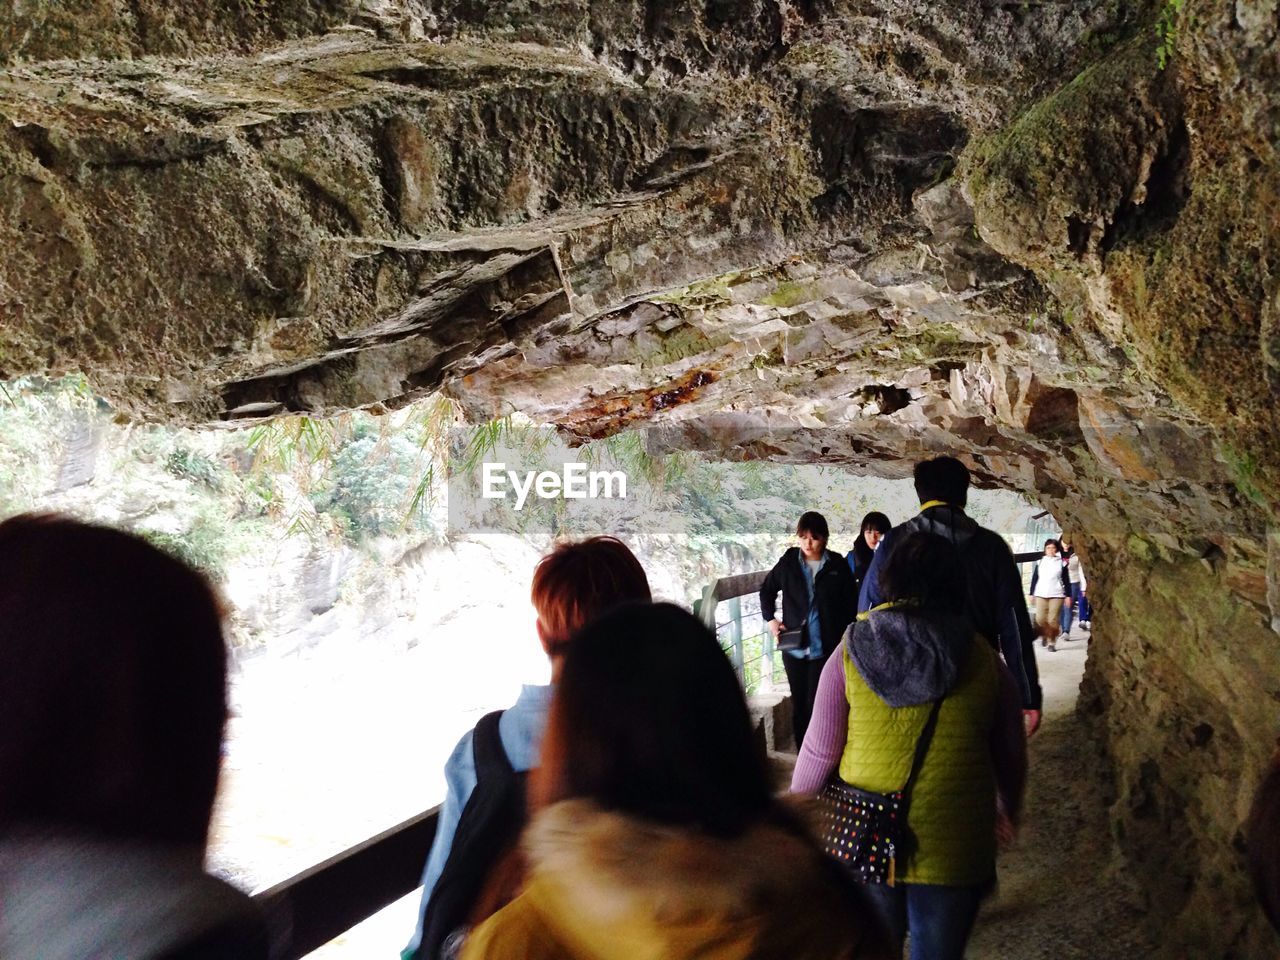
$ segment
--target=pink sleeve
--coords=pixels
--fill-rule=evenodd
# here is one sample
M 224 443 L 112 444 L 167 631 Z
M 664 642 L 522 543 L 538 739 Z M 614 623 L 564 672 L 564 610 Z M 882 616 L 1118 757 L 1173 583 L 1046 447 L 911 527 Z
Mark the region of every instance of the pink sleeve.
M 824 665 L 817 688 L 813 712 L 795 766 L 790 789 L 792 793 L 813 794 L 820 792 L 836 768 L 843 753 L 847 736 L 849 707 L 845 691 L 844 657 L 843 644 L 832 653 Z

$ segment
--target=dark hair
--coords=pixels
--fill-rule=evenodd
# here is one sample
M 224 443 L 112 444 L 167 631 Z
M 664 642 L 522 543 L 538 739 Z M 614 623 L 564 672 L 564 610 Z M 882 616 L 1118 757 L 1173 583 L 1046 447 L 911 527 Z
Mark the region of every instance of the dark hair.
M 879 589 L 884 600 L 913 601 L 922 607 L 954 613 L 962 613 L 966 608 L 967 581 L 959 551 L 949 540 L 936 534 L 924 532 L 912 532 L 896 542 L 879 572 Z
M 669 603 L 622 605 L 581 630 L 568 646 L 531 792 L 535 807 L 574 797 L 590 798 L 602 806 L 659 822 L 693 826 L 719 837 L 736 836 L 771 812 L 774 805 L 764 756 L 757 748 L 746 702 L 732 667 L 709 629 L 686 610 Z
M 1052 538 L 1049 538 L 1045 540 L 1043 547 L 1046 548 L 1052 544 L 1057 550 L 1060 554 L 1062 552 L 1060 543 L 1056 539 Z
M 137 537 L 63 517 L 24 515 L 0 523 L 0 782 L 0 829 L 22 822 L 67 826 L 86 832 L 148 841 L 204 844 L 216 790 L 225 713 L 225 650 L 218 602 L 208 582 L 192 569 Z
M 1273 927 L 1280 931 L 1280 749 L 1272 761 L 1254 798 L 1246 826 L 1246 860 L 1257 898 Z
M 913 473 L 915 490 L 921 503 L 937 500 L 962 508 L 966 505 L 971 472 L 958 459 L 948 456 L 942 456 L 917 463 Z
M 868 528 L 876 530 L 883 535 L 888 533 L 892 528 L 891 522 L 887 516 L 880 512 L 873 511 L 866 514 L 859 525 L 859 532 L 854 544 L 853 550 L 858 570 L 864 570 L 869 566 L 875 551 L 866 543 L 865 533 Z
M 647 601 L 651 599 L 651 591 L 644 569 L 632 552 L 618 538 L 598 536 L 578 542 L 562 542 L 539 561 L 533 576 L 531 597 L 552 653 L 556 653 L 573 633 L 617 604 L 628 601 Z
M 889 532 L 892 528 L 892 523 L 884 513 L 873 511 L 866 514 L 862 520 L 859 527 L 859 536 L 862 536 L 868 528 L 874 529 L 883 535 Z
M 829 540 L 829 529 L 827 521 L 823 515 L 815 511 L 807 511 L 800 516 L 796 528 L 796 536 L 800 536 L 807 532 L 813 536 Z

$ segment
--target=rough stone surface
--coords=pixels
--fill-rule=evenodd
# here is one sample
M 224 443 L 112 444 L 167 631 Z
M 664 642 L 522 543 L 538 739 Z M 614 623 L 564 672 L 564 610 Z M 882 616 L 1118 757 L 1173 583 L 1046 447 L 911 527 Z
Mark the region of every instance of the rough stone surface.
M 653 449 L 693 448 L 718 457 L 819 460 L 901 477 L 918 456 L 955 452 L 986 482 L 1009 484 L 1035 498 L 1071 528 L 1092 573 L 1097 644 L 1087 675 L 1089 725 L 1110 761 L 1115 834 L 1151 894 L 1151 915 L 1169 943 L 1234 958 L 1273 954 L 1276 942 L 1248 901 L 1235 840 L 1274 732 L 1280 673 L 1275 531 L 1280 510 L 1280 70 L 1275 0 L 1175 3 L 820 0 L 465 2 L 461 0 L 163 4 L 27 2 L 0 13 L 0 375 L 81 369 L 116 402 L 145 417 L 201 422 L 398 405 L 443 388 L 478 419 L 518 410 L 584 438 L 644 425 Z

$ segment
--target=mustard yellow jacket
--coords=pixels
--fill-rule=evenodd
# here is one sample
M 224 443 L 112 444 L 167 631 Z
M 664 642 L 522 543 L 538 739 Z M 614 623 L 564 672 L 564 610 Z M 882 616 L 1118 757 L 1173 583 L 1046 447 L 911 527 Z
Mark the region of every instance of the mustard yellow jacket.
M 780 960 L 832 960 L 858 957 L 869 928 L 821 863 L 821 854 L 809 840 L 775 826 L 761 825 L 739 838 L 724 840 L 603 811 L 586 801 L 570 800 L 544 810 L 530 826 L 525 839 L 531 878 L 521 895 L 474 930 L 462 954 L 463 960 Z

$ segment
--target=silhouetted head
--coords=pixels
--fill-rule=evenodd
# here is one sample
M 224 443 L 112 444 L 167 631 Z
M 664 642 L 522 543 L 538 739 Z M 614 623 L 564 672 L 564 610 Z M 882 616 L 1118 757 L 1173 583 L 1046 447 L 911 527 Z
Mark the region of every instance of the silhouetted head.
M 1280 932 L 1280 749 L 1278 749 L 1254 798 L 1246 829 L 1246 859 L 1257 897 L 1272 926 Z
M 957 548 L 947 539 L 936 534 L 924 532 L 912 532 L 894 543 L 879 572 L 879 590 L 885 601 L 909 601 L 923 608 L 963 614 L 966 604 L 967 579 Z
M 958 460 L 947 455 L 918 463 L 915 467 L 913 475 L 915 489 L 920 502 L 941 501 L 956 507 L 964 508 L 967 503 L 967 495 L 970 482 L 970 471 Z
M 533 576 L 531 598 L 537 612 L 540 636 L 549 655 L 559 657 L 565 643 L 577 630 L 620 603 L 651 600 L 651 591 L 644 569 L 631 551 L 619 539 L 599 535 L 582 541 L 561 543 L 539 561 Z
M 691 826 L 718 836 L 736 836 L 772 809 L 771 789 L 763 757 L 755 745 L 748 709 L 733 669 L 712 633 L 693 615 L 673 604 L 661 603 L 621 606 L 586 627 L 569 643 L 542 747 L 542 760 L 531 791 L 536 807 L 568 798 L 589 798 L 602 807 L 661 822 Z
M 216 790 L 226 704 L 225 683 L 226 656 L 219 605 L 209 584 L 200 574 L 136 536 L 62 517 L 24 515 L 0 524 L 0 830 L 21 823 L 145 841 L 204 845 Z

